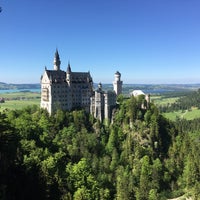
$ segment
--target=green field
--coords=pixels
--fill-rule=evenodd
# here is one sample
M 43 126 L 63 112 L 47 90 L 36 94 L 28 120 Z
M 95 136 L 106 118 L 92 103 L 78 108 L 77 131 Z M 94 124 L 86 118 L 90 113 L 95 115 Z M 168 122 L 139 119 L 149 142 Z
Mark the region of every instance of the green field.
M 151 100 L 155 105 L 160 106 L 165 106 L 170 104 L 175 103 L 175 101 L 179 99 L 179 97 L 172 97 L 168 98 L 163 96 L 153 96 L 152 95 Z
M 192 120 L 196 118 L 200 118 L 200 109 L 194 108 L 190 110 L 171 112 L 167 113 L 163 113 L 163 117 L 164 116 L 169 119 L 175 121 L 177 118 L 189 120 Z
M 5 99 L 5 103 L 0 103 L 0 111 L 2 111 L 6 109 L 12 109 L 10 110 L 17 109 L 21 109 L 25 107 L 33 105 L 38 105 L 39 107 L 40 101 L 40 93 L 24 92 L 18 92 L 14 93 L 10 93 L 0 94 L 0 98 L 4 98 Z
M 186 110 L 182 111 L 182 110 L 165 113 L 161 113 L 164 114 L 162 115 L 169 119 L 174 121 L 178 118 L 181 119 L 192 120 L 196 118 L 200 118 L 200 109 L 194 108 L 189 109 L 191 110 Z M 181 97 L 168 97 L 170 98 L 163 96 L 152 96 L 152 98 L 151 99 L 154 104 L 159 107 L 160 106 L 166 106 L 174 103 Z
M 0 94 L 0 98 L 1 98 L 18 99 L 16 98 L 20 99 L 23 99 L 40 98 L 40 93 L 34 92 L 12 92 L 14 93 L 10 92 L 12 93 L 4 93 Z
M 40 102 L 40 100 L 39 99 L 35 99 L 33 100 L 13 100 L 7 101 L 4 103 L 0 103 L 0 111 L 2 111 L 6 109 L 12 110 L 15 109 L 21 109 L 28 106 L 37 105 L 39 106 Z
M 17 109 L 21 109 L 28 106 L 35 105 L 39 106 L 40 104 L 40 93 L 26 92 L 19 92 L 15 93 L 10 93 L 0 94 L 0 98 L 5 98 L 5 103 L 0 103 L 0 111 L 2 111 L 6 109 L 12 109 L 10 110 Z M 163 117 L 164 116 L 169 119 L 174 121 L 178 118 L 183 118 L 189 120 L 195 119 L 196 118 L 200 118 L 200 110 L 196 108 L 192 108 L 191 110 L 181 111 L 176 111 L 167 113 L 163 113 Z M 160 106 L 168 105 L 173 103 L 180 97 L 173 97 L 167 98 L 163 96 L 152 96 L 151 99 L 154 103 L 155 105 Z

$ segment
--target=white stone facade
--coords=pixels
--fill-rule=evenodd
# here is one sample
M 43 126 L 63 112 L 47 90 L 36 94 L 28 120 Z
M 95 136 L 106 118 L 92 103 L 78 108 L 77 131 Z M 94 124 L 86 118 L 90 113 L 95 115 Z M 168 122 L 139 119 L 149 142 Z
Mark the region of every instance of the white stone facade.
M 122 81 L 120 80 L 121 74 L 118 72 L 115 73 L 115 79 L 113 83 L 114 89 L 113 91 L 108 91 L 106 92 L 102 90 L 102 86 L 100 83 L 97 90 L 93 90 L 93 81 L 91 76 L 89 72 L 72 72 L 70 64 L 69 63 L 66 71 L 61 71 L 60 66 L 61 63 L 58 52 L 56 49 L 54 60 L 54 70 L 47 70 L 46 66 L 43 76 L 41 76 L 41 107 L 47 110 L 51 114 L 58 109 L 69 111 L 78 108 L 82 108 L 94 115 L 94 117 L 99 119 L 101 121 L 104 119 L 110 119 L 112 114 L 112 110 L 116 105 L 116 99 L 117 95 L 121 94 L 122 90 Z
M 89 72 L 72 72 L 69 63 L 68 66 L 67 71 L 60 70 L 60 60 L 59 56 L 58 51 L 56 51 L 54 61 L 54 70 L 47 70 L 45 67 L 45 71 L 41 79 L 41 108 L 47 109 L 47 111 L 51 114 L 57 110 L 55 109 L 70 110 L 77 108 L 85 108 L 89 113 L 90 103 L 90 98 L 92 94 L 93 90 L 93 83 L 92 78 Z

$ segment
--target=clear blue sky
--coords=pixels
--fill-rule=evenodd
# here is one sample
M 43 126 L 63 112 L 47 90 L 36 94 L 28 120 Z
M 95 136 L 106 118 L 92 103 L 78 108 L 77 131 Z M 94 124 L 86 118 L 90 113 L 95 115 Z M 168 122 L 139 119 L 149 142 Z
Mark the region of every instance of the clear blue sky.
M 41 74 L 43 74 L 45 65 L 49 69 L 53 69 L 53 59 L 56 48 L 58 48 L 61 60 L 61 69 L 66 70 L 69 59 L 70 60 L 72 71 L 90 71 L 94 82 L 111 83 L 117 70 L 121 72 L 124 83 L 200 83 L 200 0 L 19 0 L 15 1 L 7 0 L 1 0 L 0 5 L 3 9 L 0 15 L 0 82 L 15 83 L 39 83 Z

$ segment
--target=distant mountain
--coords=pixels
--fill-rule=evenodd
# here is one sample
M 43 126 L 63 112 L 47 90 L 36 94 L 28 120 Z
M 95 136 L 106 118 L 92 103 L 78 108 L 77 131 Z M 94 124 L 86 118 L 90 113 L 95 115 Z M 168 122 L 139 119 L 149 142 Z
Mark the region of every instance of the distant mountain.
M 9 84 L 2 82 L 0 82 L 0 90 L 4 90 L 15 89 L 38 89 L 40 88 L 40 84 L 39 83 L 37 84 Z

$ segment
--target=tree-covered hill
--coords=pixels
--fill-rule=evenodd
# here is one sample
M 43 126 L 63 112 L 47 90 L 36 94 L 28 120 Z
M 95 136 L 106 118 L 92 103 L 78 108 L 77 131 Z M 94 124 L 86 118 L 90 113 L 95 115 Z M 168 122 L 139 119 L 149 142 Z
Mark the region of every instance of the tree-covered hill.
M 200 192 L 200 169 L 199 140 L 200 134 L 198 130 L 194 128 L 189 129 L 193 122 L 186 126 L 184 121 L 173 123 L 165 119 L 154 105 L 147 106 L 143 96 L 136 98 L 124 99 L 121 95 L 118 99 L 119 105 L 115 112 L 113 123 L 109 124 L 108 122 L 102 123 L 86 113 L 82 110 L 76 110 L 69 112 L 64 112 L 59 110 L 51 116 L 44 110 L 39 109 L 37 106 L 28 107 L 24 109 L 7 111 L 0 113 L 0 199 L 60 199 L 91 200 L 95 199 L 100 200 L 110 200 L 114 199 L 119 200 L 162 200 L 190 191 L 190 195 L 197 199 L 200 197 L 199 190 Z M 147 109 L 141 109 L 146 105 Z
M 198 91 L 194 91 L 189 93 L 184 96 L 179 98 L 175 103 L 167 105 L 168 106 L 162 106 L 161 109 L 163 112 L 168 112 L 182 110 L 189 110 L 193 107 L 195 107 L 199 109 L 200 109 L 200 89 L 196 90 Z

